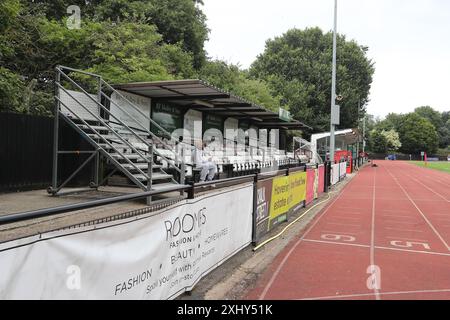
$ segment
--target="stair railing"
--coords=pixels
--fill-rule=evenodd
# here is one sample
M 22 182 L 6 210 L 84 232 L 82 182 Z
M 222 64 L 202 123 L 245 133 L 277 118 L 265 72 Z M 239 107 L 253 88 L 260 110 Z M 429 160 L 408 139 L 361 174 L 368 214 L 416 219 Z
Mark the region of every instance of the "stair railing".
M 184 184 L 185 166 L 184 159 L 180 160 L 176 151 L 172 149 L 172 147 L 166 143 L 159 137 L 142 125 L 142 123 L 135 118 L 128 112 L 116 103 L 107 95 L 101 89 L 104 85 L 123 99 L 135 110 L 151 123 L 164 133 L 168 137 L 173 141 L 175 141 L 170 134 L 152 119 L 149 117 L 119 92 L 101 78 L 103 77 L 95 74 L 72 68 L 63 66 L 58 66 L 57 71 L 72 84 L 84 93 L 103 110 L 115 119 L 119 124 L 125 128 L 141 141 L 145 144 L 149 146 L 147 142 L 130 127 L 113 114 L 104 106 L 98 101 L 93 98 L 80 86 L 62 70 L 67 70 L 88 75 L 99 79 L 99 96 L 102 96 L 118 108 L 131 119 L 155 140 L 157 140 L 171 152 L 174 154 L 175 161 L 176 163 L 181 162 L 181 168 L 171 164 L 170 160 L 164 156 L 154 148 L 152 148 L 153 153 L 165 160 L 169 166 L 173 167 L 176 171 L 180 173 L 180 183 Z M 111 128 L 111 131 L 120 137 L 120 135 Z

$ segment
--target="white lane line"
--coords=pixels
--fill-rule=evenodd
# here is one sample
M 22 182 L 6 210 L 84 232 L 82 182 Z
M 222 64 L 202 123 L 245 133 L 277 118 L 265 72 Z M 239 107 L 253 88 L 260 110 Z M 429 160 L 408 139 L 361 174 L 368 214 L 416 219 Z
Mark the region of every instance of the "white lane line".
M 386 169 L 388 172 L 392 177 L 397 184 L 402 190 L 421 215 L 436 235 L 441 241 L 444 244 L 448 251 L 450 251 L 450 247 L 449 246 L 443 238 L 431 223 L 426 217 L 425 215 L 420 209 L 414 201 L 403 187 L 399 182 L 397 178 L 386 168 Z
M 406 175 L 420 184 L 435 194 L 443 199 L 448 202 L 450 202 L 450 200 L 449 200 L 445 197 L 432 189 L 420 181 L 411 176 L 411 175 L 404 173 Z
M 311 226 L 300 238 L 293 246 L 286 255 L 280 263 L 262 292 L 260 295 L 259 300 L 264 300 L 264 299 L 275 280 L 286 263 L 288 259 L 301 242 L 318 223 L 321 219 L 329 210 L 341 197 L 347 189 L 350 184 L 358 178 L 356 177 L 348 183 L 341 191 L 339 195 L 335 198 Z
M 421 294 L 442 293 L 450 293 L 450 289 L 439 289 L 437 290 L 427 290 L 409 291 L 387 292 L 381 292 L 380 295 L 386 296 L 393 295 L 414 294 Z M 364 294 L 356 294 L 342 295 L 332 296 L 322 297 L 308 298 L 296 299 L 299 300 L 320 300 L 341 299 L 351 298 L 364 297 L 370 297 L 375 295 L 372 293 L 366 293 Z
M 366 208 L 358 208 L 352 207 L 340 206 L 339 209 L 347 210 L 351 210 L 352 212 L 356 212 L 361 213 L 362 211 L 360 210 L 366 210 Z
M 383 209 L 379 209 L 379 211 L 391 213 L 406 213 L 406 214 L 410 213 L 409 211 L 405 210 L 399 210 Z
M 416 239 L 401 237 L 394 237 L 386 236 L 387 239 L 398 240 L 403 240 L 407 241 L 416 242 L 428 243 L 430 241 L 428 240 Z
M 335 234 L 344 235 L 357 236 L 362 233 L 361 232 L 357 233 L 355 233 L 344 231 L 346 232 L 342 231 L 334 231 L 336 230 L 330 231 L 326 230 L 322 230 L 321 233 L 324 234 Z
M 429 169 L 425 171 L 427 172 L 423 172 L 425 177 L 432 179 L 433 183 L 436 182 L 441 184 L 445 186 L 446 187 L 448 187 L 450 183 L 450 181 L 447 182 L 440 179 L 443 178 L 443 176 L 439 176 L 439 177 L 435 175 L 429 175 L 431 172 L 428 171 L 432 171 L 433 174 L 436 171 Z M 436 172 L 437 173 L 437 170 Z
M 393 217 L 405 219 L 417 219 L 422 220 L 416 217 L 411 217 L 411 215 L 407 215 L 401 214 L 401 215 L 389 213 L 382 213 L 378 215 L 388 217 Z
M 371 266 L 375 266 L 375 248 L 374 250 L 375 242 L 375 216 L 376 204 L 375 206 L 376 200 L 376 179 L 377 171 L 378 171 L 375 167 L 374 176 L 373 187 L 373 191 L 372 198 L 373 196 L 372 205 L 372 215 L 371 236 L 370 257 L 370 262 Z M 381 298 L 379 294 L 379 288 L 376 286 L 374 286 L 374 289 L 376 300 L 380 300 Z
M 383 221 L 383 223 L 390 224 L 407 225 L 417 225 L 421 223 L 416 222 L 407 222 L 399 221 L 385 220 L 387 221 Z
M 367 213 L 360 213 L 354 212 L 352 213 L 347 212 L 343 213 L 337 213 L 337 215 L 338 215 L 347 216 L 345 215 L 358 216 L 364 215 Z
M 359 224 L 358 225 L 354 224 L 339 223 L 327 222 L 325 223 L 328 225 L 334 225 L 348 227 L 346 226 L 351 227 L 355 227 L 360 228 L 363 226 Z
M 331 219 L 335 219 L 340 221 L 342 220 L 346 220 L 359 221 L 363 218 L 359 217 L 358 218 L 352 217 L 353 218 L 349 217 L 345 217 L 340 215 L 331 217 L 327 218 L 330 220 Z
M 433 201 L 433 199 L 425 198 L 415 198 L 416 201 L 418 201 L 432 203 L 447 203 L 448 201 L 438 199 L 434 199 Z M 400 200 L 403 201 L 409 201 L 406 199 L 404 200 Z
M 303 241 L 308 242 L 324 244 L 330 244 L 346 246 L 359 247 L 366 248 L 370 248 L 370 246 L 368 245 L 351 243 L 337 242 L 322 240 L 307 239 L 303 239 Z
M 388 247 L 381 246 L 377 246 L 376 249 L 389 250 L 393 251 L 397 251 L 409 253 L 426 254 L 440 256 L 450 257 L 450 254 L 448 253 L 444 253 L 429 251 L 416 250 L 404 249 Z
M 420 230 L 415 230 L 399 228 L 391 227 L 384 227 L 384 229 L 388 230 L 392 230 L 396 231 L 405 232 L 422 233 L 424 233 L 424 231 Z
M 445 257 L 450 257 L 450 253 L 446 253 L 430 251 L 415 250 L 390 247 L 380 246 L 374 246 L 374 249 L 381 250 L 385 250 L 402 252 L 407 253 L 424 254 L 440 256 Z M 370 248 L 370 246 L 368 245 L 349 243 L 336 242 L 323 240 L 305 239 L 303 239 L 303 241 L 308 242 L 312 242 L 320 244 L 335 245 L 341 246 L 358 247 Z

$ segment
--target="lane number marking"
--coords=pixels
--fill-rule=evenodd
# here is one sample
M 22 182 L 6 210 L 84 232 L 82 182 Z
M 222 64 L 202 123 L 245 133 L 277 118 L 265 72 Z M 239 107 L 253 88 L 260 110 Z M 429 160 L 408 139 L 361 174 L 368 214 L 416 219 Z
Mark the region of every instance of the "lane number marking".
M 351 242 L 355 242 L 356 240 L 356 238 L 352 236 L 345 235 L 331 234 L 323 234 L 321 237 L 321 239 L 329 241 L 334 241 Z

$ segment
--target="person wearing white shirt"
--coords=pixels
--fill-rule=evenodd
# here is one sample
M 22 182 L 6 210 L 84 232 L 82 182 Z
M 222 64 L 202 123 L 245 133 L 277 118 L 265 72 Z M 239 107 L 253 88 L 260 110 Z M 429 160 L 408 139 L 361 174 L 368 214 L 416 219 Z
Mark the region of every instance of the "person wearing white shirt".
M 209 181 L 213 180 L 217 171 L 217 166 L 212 160 L 211 156 L 207 154 L 207 152 L 202 148 L 202 144 L 200 140 L 199 142 L 196 143 L 195 156 L 195 164 L 196 168 L 201 169 L 200 178 L 200 182 L 205 182 L 205 180 Z

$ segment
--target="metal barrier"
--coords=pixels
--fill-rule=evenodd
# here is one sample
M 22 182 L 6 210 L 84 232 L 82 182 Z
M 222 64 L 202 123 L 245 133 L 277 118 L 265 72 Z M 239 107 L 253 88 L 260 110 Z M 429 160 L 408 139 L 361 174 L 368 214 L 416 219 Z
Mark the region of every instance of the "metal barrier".
M 253 197 L 253 233 L 252 238 L 254 244 L 263 233 L 258 231 L 258 225 L 267 218 L 267 226 L 263 228 L 269 232 L 271 228 L 269 222 L 269 209 L 266 204 L 264 215 L 261 215 L 261 201 L 267 200 L 267 202 L 274 201 L 279 198 L 272 197 L 272 183 L 284 178 L 283 183 L 296 190 L 304 190 L 305 194 L 304 199 L 297 193 L 288 197 L 300 197 L 301 201 L 295 203 L 280 215 L 286 215 L 286 221 L 290 214 L 306 206 L 306 173 L 307 169 L 318 169 L 322 166 L 317 165 L 311 166 L 305 165 L 301 167 L 289 168 L 271 172 L 247 175 L 220 180 L 198 183 L 193 183 L 189 185 L 177 185 L 159 190 L 142 192 L 134 194 L 123 195 L 109 198 L 62 206 L 0 216 L 0 225 L 43 217 L 52 216 L 68 212 L 97 207 L 121 202 L 141 199 L 173 192 L 187 192 L 187 199 L 193 199 L 200 193 L 207 191 L 214 190 L 247 183 L 253 183 L 254 192 Z M 329 178 L 330 166 L 328 162 L 323 165 L 323 192 L 327 192 L 329 185 Z M 267 199 L 257 187 L 264 188 L 264 183 L 270 184 L 270 190 L 267 190 L 267 195 L 271 198 Z M 304 172 L 304 176 L 298 174 Z

